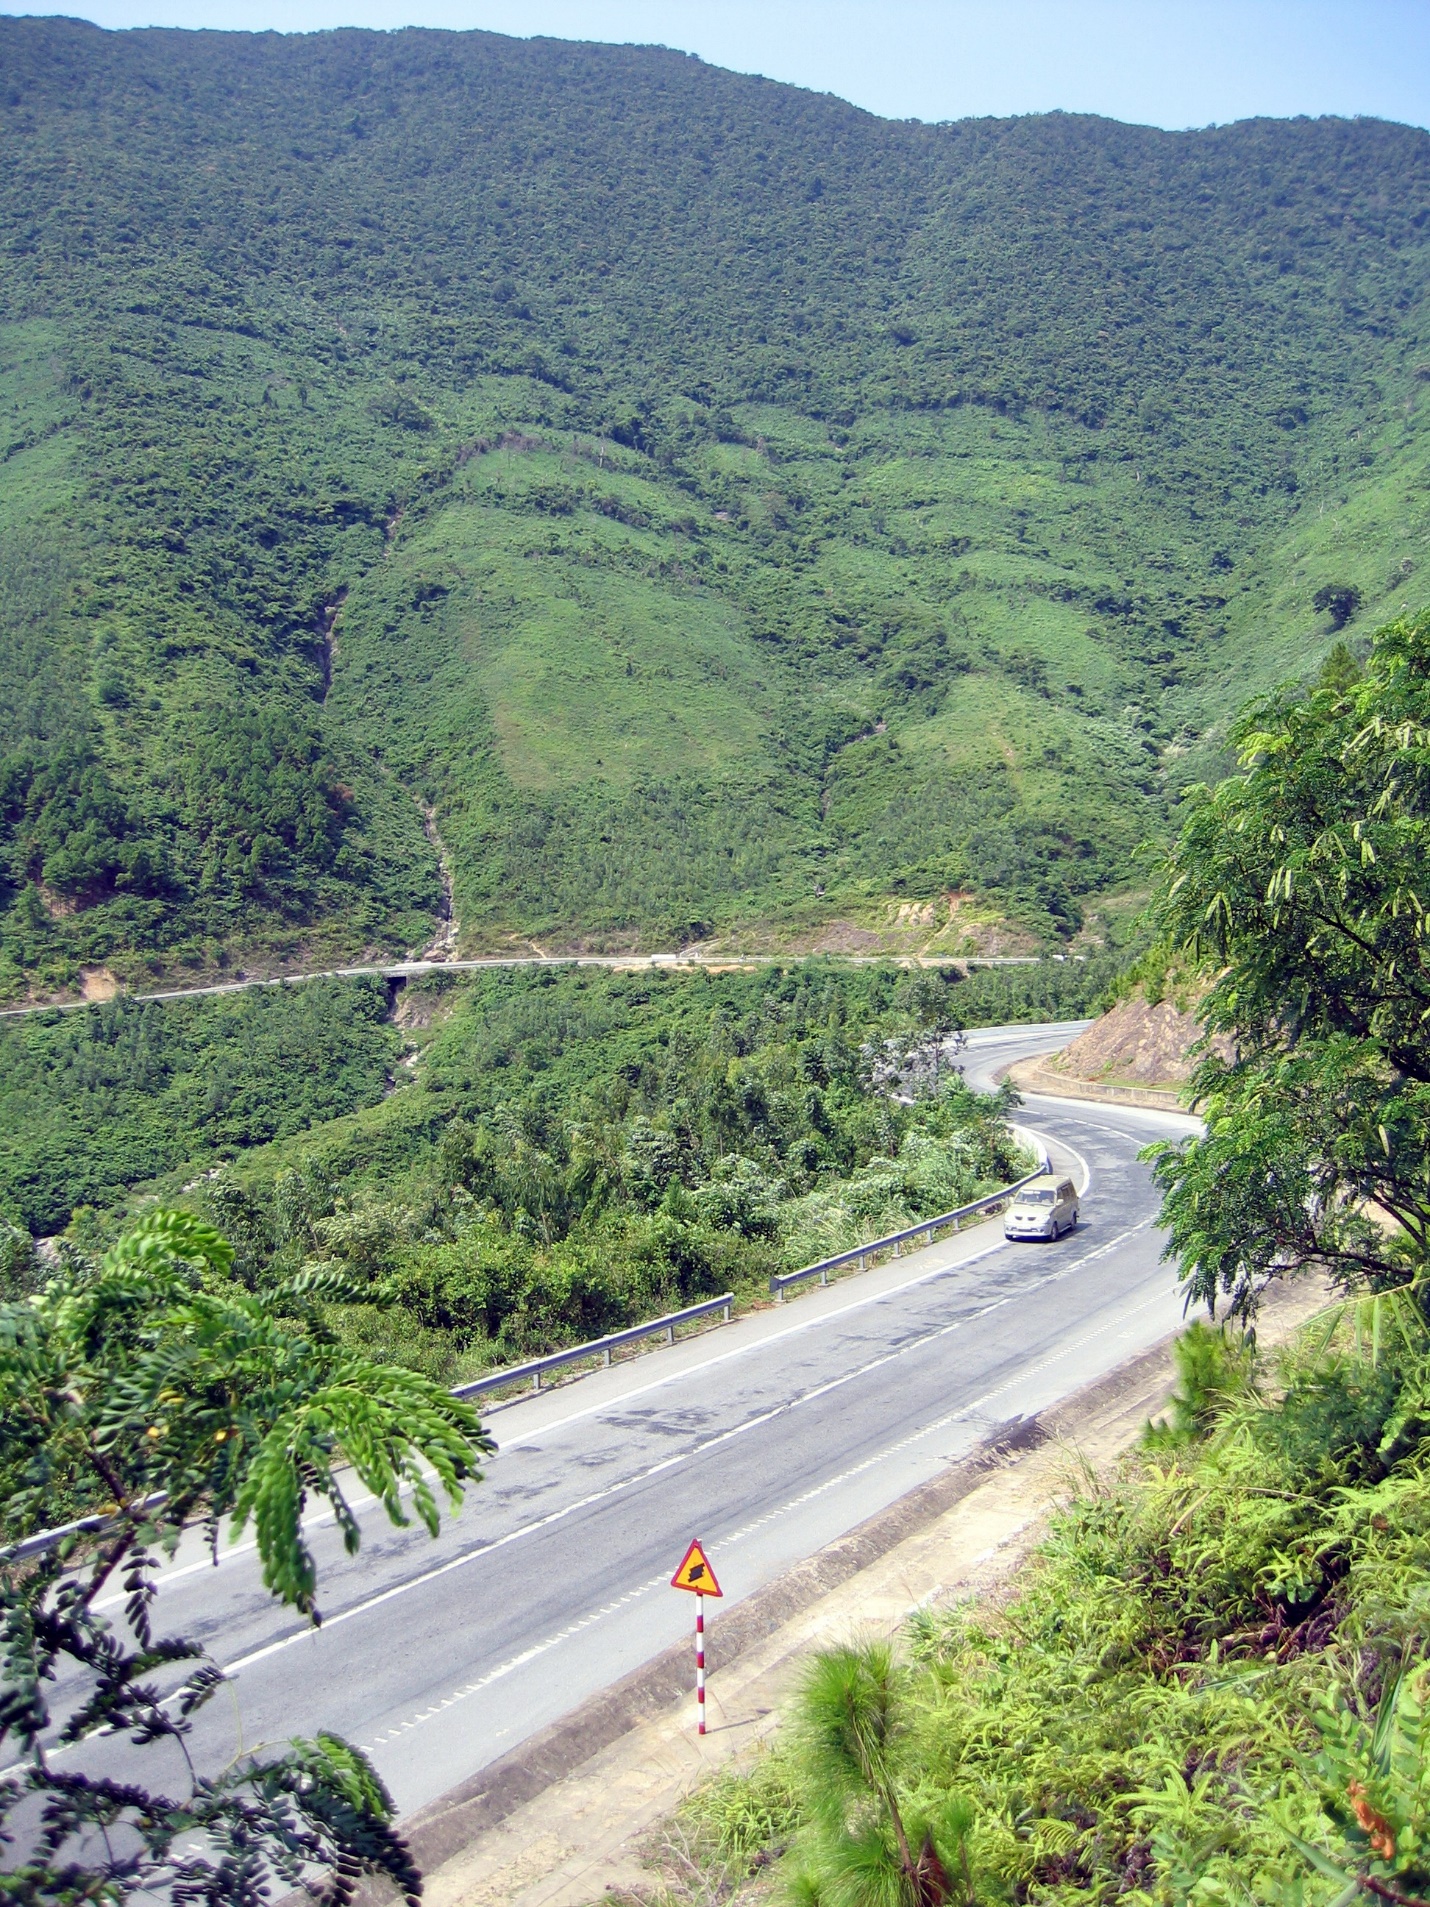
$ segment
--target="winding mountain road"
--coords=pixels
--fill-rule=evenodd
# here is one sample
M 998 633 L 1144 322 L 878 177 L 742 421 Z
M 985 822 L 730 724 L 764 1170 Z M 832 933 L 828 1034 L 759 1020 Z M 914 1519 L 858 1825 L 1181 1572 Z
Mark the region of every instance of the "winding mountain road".
M 48 1001 L 0 1008 L 0 1020 L 81 1011 L 120 998 L 141 1003 L 201 998 L 296 985 L 323 979 L 377 978 L 400 984 L 438 974 L 530 967 L 580 967 L 619 970 L 669 969 L 722 971 L 729 968 L 787 964 L 804 956 L 790 954 L 671 952 L 647 954 L 520 954 L 455 958 L 444 952 L 436 956 L 384 963 L 305 970 L 276 975 L 244 976 L 227 981 L 141 992 L 108 992 L 88 998 Z M 1037 957 L 1024 955 L 953 957 L 935 963 L 971 968 L 1038 965 Z M 830 955 L 842 965 L 878 965 L 900 957 L 891 953 Z M 449 920 L 439 928 L 434 946 L 445 946 L 455 931 Z
M 486 1479 L 432 1542 L 420 1528 L 393 1530 L 377 1506 L 364 1504 L 361 1554 L 348 1558 L 330 1523 L 314 1525 L 325 1623 L 313 1631 L 264 1593 L 250 1543 L 223 1551 L 218 1568 L 188 1548 L 162 1573 L 160 1625 L 201 1637 L 234 1681 L 201 1715 L 192 1748 L 200 1765 L 216 1769 L 244 1748 L 330 1727 L 369 1749 L 404 1814 L 424 1805 L 687 1632 L 690 1608 L 666 1583 L 692 1535 L 703 1538 L 726 1594 L 709 1621 L 709 1653 L 718 1664 L 720 1612 L 965 1454 L 999 1425 L 1044 1408 L 1175 1330 L 1182 1314 L 1155 1224 L 1156 1200 L 1137 1148 L 1190 1122 L 1161 1112 L 1029 1099 L 1023 1120 L 1085 1187 L 1080 1228 L 1058 1244 L 1006 1244 L 997 1219 L 859 1275 L 493 1413 L 500 1448 Z M 983 1085 L 1012 1060 L 1063 1045 L 1078 1025 L 975 1031 L 962 1058 L 970 1080 Z M 84 1744 L 84 1761 L 132 1769 L 137 1751 L 114 1739 Z M 180 1778 L 155 1747 L 141 1757 L 148 1782 Z

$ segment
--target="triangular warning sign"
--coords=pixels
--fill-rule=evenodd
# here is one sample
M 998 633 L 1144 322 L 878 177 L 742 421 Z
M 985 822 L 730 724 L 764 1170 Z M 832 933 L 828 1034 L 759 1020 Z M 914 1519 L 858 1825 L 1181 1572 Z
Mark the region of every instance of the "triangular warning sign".
M 698 1538 L 690 1544 L 685 1556 L 671 1581 L 671 1586 L 703 1595 L 722 1597 L 722 1591 Z

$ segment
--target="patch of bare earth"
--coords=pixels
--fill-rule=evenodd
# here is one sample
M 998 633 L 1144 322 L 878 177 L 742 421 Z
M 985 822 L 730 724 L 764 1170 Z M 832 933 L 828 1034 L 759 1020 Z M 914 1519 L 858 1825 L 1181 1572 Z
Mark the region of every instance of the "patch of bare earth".
M 409 981 L 397 989 L 391 1017 L 392 1023 L 404 1031 L 421 1030 L 430 1027 L 436 1018 L 443 1017 L 451 1010 L 452 998 L 444 986 Z
M 114 999 L 120 991 L 119 981 L 109 969 L 101 966 L 81 969 L 81 995 L 86 1002 L 106 1002 Z
M 814 954 L 876 954 L 888 950 L 888 936 L 880 932 L 860 927 L 851 921 L 835 920 L 818 930 L 808 938 L 804 951 Z
M 860 922 L 839 917 L 791 937 L 783 950 L 794 953 L 939 960 L 1036 954 L 1039 942 L 1026 931 L 1012 925 L 995 910 L 972 894 L 952 891 L 925 900 L 887 901 L 880 916 Z
M 583 931 L 557 931 L 550 935 L 543 935 L 539 944 L 534 940 L 526 943 L 545 957 L 565 956 L 634 957 L 672 950 L 666 940 L 645 941 L 637 929 Z
M 1190 1050 L 1203 1031 L 1194 1010 L 1179 1010 L 1169 999 L 1152 1006 L 1138 994 L 1119 1002 L 1062 1051 L 1043 1062 L 1047 1070 L 1086 1082 L 1124 1084 L 1154 1089 L 1176 1088 L 1186 1083 L 1195 1067 Z

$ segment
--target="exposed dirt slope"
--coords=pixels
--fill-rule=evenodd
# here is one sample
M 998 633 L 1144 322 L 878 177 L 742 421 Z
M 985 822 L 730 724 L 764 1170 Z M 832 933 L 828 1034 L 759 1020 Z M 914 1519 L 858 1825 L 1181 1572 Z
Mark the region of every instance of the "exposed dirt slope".
M 1044 1062 L 1046 1069 L 1075 1079 L 1154 1088 L 1181 1086 L 1190 1076 L 1194 1066 L 1189 1051 L 1202 1031 L 1194 1011 L 1179 1011 L 1169 1000 L 1152 1006 L 1142 996 L 1136 995 L 1120 1001 L 1067 1047 Z

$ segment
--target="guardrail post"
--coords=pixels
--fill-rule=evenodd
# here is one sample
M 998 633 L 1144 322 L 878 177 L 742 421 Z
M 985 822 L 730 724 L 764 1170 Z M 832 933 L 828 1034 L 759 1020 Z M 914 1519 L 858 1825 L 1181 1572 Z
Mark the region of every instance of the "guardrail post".
M 533 1391 L 538 1393 L 541 1389 L 541 1375 L 539 1369 L 533 1373 Z
M 723 1321 L 729 1324 L 732 1319 L 732 1305 L 728 1300 L 723 1306 Z
M 672 1324 L 666 1328 L 665 1339 L 668 1345 L 673 1345 L 674 1341 L 674 1325 Z
M 605 1368 L 610 1368 L 612 1360 L 612 1354 L 611 1349 L 608 1345 L 604 1350 L 603 1355 L 603 1363 Z
M 902 1255 L 901 1241 L 896 1239 L 894 1242 L 894 1255 L 896 1258 Z
M 829 1281 L 828 1276 L 828 1268 L 826 1267 L 821 1270 L 820 1285 L 827 1287 Z

